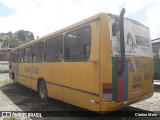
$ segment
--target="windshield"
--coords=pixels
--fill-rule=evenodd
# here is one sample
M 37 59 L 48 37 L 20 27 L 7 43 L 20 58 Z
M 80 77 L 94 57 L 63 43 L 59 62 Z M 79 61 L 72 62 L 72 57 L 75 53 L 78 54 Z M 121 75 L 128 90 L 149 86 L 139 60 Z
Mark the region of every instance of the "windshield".
M 140 57 L 138 56 L 145 57 L 153 58 L 152 50 L 152 46 L 151 42 L 149 29 L 143 25 L 137 22 L 127 18 L 124 18 L 124 30 L 125 48 L 125 52 L 126 56 L 135 56 Z M 120 50 L 120 39 L 119 22 L 119 17 L 114 15 L 110 15 L 109 18 L 110 34 L 110 38 L 112 45 L 112 55 L 115 56 L 119 56 L 121 55 Z

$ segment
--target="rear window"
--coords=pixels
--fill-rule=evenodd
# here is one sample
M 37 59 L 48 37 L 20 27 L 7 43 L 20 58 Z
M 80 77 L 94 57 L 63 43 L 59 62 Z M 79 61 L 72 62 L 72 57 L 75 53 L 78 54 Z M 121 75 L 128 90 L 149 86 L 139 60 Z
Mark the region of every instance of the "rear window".
M 124 18 L 124 29 L 125 47 L 125 52 L 126 56 L 137 56 L 153 58 L 152 47 L 150 36 L 150 32 L 148 28 L 140 23 L 137 22 L 133 20 L 126 18 Z M 112 50 L 112 55 L 115 56 L 119 56 L 121 55 L 120 44 L 120 38 L 119 21 L 119 17 L 114 15 L 110 15 L 109 17 L 110 35 L 111 44 Z

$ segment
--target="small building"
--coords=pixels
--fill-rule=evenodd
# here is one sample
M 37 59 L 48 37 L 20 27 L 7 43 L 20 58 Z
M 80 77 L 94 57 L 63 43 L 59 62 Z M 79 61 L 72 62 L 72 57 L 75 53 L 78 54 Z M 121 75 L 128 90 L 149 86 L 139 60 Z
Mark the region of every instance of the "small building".
M 9 62 L 7 61 L 0 61 L 0 72 L 9 72 Z
M 10 59 L 10 51 L 6 50 L 0 50 L 0 61 L 9 61 Z

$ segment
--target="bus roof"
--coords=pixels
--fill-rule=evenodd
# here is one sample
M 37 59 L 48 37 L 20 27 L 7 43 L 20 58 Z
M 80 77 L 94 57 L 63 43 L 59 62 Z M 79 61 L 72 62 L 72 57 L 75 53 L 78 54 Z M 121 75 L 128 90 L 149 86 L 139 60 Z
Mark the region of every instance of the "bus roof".
M 19 46 L 12 50 L 13 51 L 17 49 L 21 48 L 25 46 L 31 45 L 33 43 L 39 42 L 46 39 L 60 34 L 75 28 L 76 27 L 80 26 L 80 25 L 84 24 L 84 25 L 91 22 L 95 20 L 97 20 L 101 18 L 101 16 L 105 16 L 104 15 L 106 16 L 106 13 L 101 13 L 97 14 L 91 17 L 85 19 L 81 21 L 75 23 L 69 26 L 68 26 L 56 31 L 44 36 L 39 38 L 35 40 L 33 40 L 24 44 Z
M 160 43 L 160 38 L 157 38 L 152 40 L 152 44 L 156 43 Z
M 68 26 L 56 31 L 44 36 L 39 38 L 35 40 L 33 40 L 17 47 L 11 50 L 13 51 L 17 49 L 22 48 L 26 46 L 31 45 L 33 43 L 39 42 L 48 38 L 58 35 L 70 30 L 75 28 L 81 25 L 84 25 L 89 23 L 95 20 L 101 19 L 102 16 L 117 16 L 117 17 L 120 15 L 113 15 L 115 14 L 100 12 L 102 13 L 99 13 L 95 15 L 80 21 L 73 24 L 69 26 Z M 125 19 L 126 19 L 140 25 L 148 28 L 148 27 L 142 24 L 141 23 L 129 18 L 125 17 Z

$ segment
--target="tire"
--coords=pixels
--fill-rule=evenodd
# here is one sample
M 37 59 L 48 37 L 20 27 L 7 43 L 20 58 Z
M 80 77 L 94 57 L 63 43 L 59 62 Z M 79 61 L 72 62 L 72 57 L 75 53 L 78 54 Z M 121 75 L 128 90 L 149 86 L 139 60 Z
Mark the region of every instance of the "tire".
M 47 96 L 48 98 L 47 89 L 46 82 L 43 80 L 42 79 L 39 83 L 38 89 L 39 87 L 38 91 L 40 98 L 42 101 L 47 102 Z

